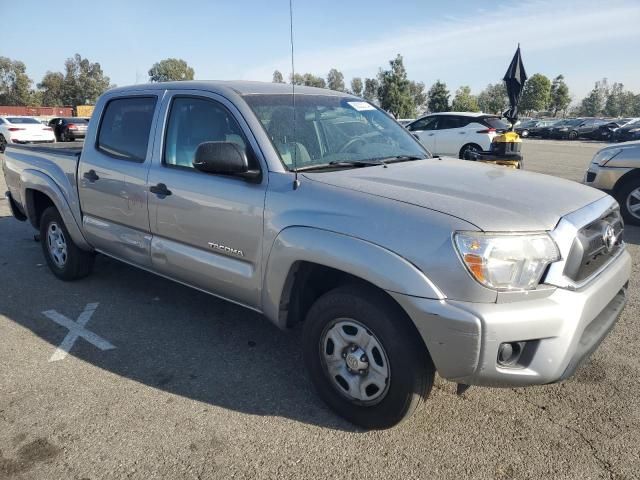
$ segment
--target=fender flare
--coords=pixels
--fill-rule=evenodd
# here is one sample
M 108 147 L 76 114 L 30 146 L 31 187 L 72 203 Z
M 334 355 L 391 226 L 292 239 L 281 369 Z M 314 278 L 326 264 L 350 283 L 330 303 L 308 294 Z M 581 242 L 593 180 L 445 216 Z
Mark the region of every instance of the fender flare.
M 281 298 L 296 262 L 305 261 L 336 269 L 367 281 L 384 290 L 414 296 L 441 300 L 446 297 L 424 273 L 406 259 L 387 249 L 362 239 L 314 227 L 294 226 L 282 230 L 275 239 L 267 259 L 264 275 L 262 294 L 262 308 L 264 315 L 280 328 L 286 328 L 286 320 L 279 317 Z
M 40 192 L 49 197 L 60 214 L 65 225 L 74 243 L 80 248 L 87 251 L 93 251 L 92 247 L 85 238 L 73 214 L 70 206 L 62 191 L 52 178 L 39 171 L 27 169 L 20 174 L 21 190 L 21 194 L 25 204 L 24 206 L 30 221 L 34 228 L 38 228 L 32 213 L 33 206 L 31 196 L 27 194 L 27 190 L 32 190 Z

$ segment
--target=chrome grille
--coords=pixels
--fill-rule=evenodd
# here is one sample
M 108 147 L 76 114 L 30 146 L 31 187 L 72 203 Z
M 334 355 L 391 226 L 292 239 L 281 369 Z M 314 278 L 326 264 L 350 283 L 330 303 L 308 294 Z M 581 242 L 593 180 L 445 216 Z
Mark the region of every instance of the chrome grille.
M 575 282 L 582 282 L 597 272 L 613 258 L 617 255 L 622 246 L 622 241 L 624 226 L 619 210 L 615 208 L 598 219 L 581 228 L 573 242 L 564 269 L 564 275 Z

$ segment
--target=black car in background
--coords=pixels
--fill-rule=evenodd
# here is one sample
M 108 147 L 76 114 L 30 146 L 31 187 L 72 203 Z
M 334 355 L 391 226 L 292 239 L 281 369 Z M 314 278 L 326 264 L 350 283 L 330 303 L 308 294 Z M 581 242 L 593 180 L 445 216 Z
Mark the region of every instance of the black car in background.
M 578 127 L 586 120 L 581 118 L 575 119 L 568 119 L 558 123 L 550 129 L 549 134 L 549 138 L 558 139 L 569 139 L 573 140 L 579 138 Z
M 593 132 L 592 138 L 595 140 L 601 140 L 605 141 L 612 140 L 614 131 L 632 121 L 636 119 L 628 118 L 609 120 L 605 123 L 600 125 L 597 130 Z
M 528 137 L 541 137 L 543 129 L 547 129 L 546 131 L 553 126 L 561 120 L 555 119 L 548 119 L 544 120 L 537 120 L 535 126 L 528 128 Z
M 51 119 L 48 125 L 53 128 L 56 138 L 60 142 L 73 141 L 81 138 L 84 139 L 87 129 L 89 123 L 87 119 L 78 117 L 60 117 Z
M 551 133 L 552 129 L 562 126 L 562 125 L 569 120 L 564 119 L 556 120 L 551 122 L 544 126 L 537 128 L 536 134 L 542 138 L 545 139 L 551 138 Z M 532 135 L 532 132 L 529 133 Z
M 619 128 L 614 131 L 612 135 L 612 141 L 616 142 L 620 142 L 636 140 L 640 140 L 640 119 L 630 122 Z
M 528 137 L 530 133 L 530 129 L 534 128 L 542 121 L 538 120 L 530 119 L 532 120 L 526 120 L 518 124 L 514 127 L 514 131 L 520 136 L 524 138 Z

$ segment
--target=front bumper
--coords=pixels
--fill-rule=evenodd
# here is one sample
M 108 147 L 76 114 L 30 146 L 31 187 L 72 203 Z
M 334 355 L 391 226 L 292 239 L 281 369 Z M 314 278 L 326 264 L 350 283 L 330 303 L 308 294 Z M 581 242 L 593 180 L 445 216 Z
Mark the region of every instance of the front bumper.
M 396 294 L 391 294 L 409 314 L 425 342 L 441 377 L 463 384 L 510 387 L 552 383 L 567 378 L 591 355 L 614 325 L 626 302 L 626 290 L 631 270 L 630 254 L 625 250 L 586 286 L 576 290 L 554 288 L 530 293 L 531 299 L 518 301 L 486 304 L 444 300 L 432 300 Z M 507 342 L 526 342 L 521 360 L 514 366 L 501 366 L 498 362 L 498 351 L 501 344 Z
M 591 163 L 585 175 L 583 181 L 584 184 L 607 192 L 611 192 L 622 177 L 627 173 L 633 169 L 629 168 L 624 168 L 600 166 L 595 163 Z

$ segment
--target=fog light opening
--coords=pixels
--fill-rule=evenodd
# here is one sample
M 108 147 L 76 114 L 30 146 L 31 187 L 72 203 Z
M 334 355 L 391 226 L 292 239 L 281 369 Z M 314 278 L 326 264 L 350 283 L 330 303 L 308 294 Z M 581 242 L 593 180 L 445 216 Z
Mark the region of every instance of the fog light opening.
M 498 355 L 497 360 L 499 365 L 504 366 L 511 366 L 516 365 L 522 354 L 526 342 L 505 342 L 500 345 L 498 351 Z

